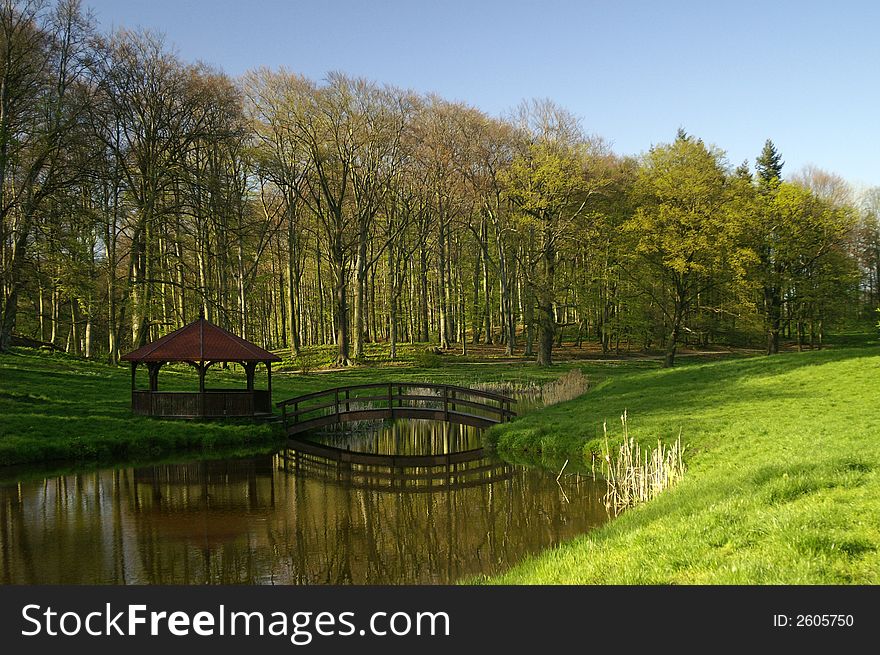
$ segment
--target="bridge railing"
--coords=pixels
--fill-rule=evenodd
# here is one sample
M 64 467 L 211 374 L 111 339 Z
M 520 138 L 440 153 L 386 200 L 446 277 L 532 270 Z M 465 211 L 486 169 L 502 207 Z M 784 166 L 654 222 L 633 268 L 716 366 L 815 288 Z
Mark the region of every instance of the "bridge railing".
M 289 432 L 305 425 L 317 423 L 326 424 L 334 422 L 331 416 L 342 421 L 349 415 L 386 417 L 427 415 L 445 420 L 465 418 L 483 418 L 490 423 L 500 423 L 508 421 L 517 415 L 511 408 L 514 399 L 501 394 L 459 386 L 418 382 L 414 383 L 383 382 L 338 387 L 303 395 L 276 403 L 281 409 L 284 426 Z

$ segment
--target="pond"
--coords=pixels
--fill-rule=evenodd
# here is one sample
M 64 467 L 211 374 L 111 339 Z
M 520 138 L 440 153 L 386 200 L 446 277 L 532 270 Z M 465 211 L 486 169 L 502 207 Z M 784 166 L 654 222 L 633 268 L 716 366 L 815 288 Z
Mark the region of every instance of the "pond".
M 479 429 L 437 422 L 403 420 L 358 425 L 341 432 L 312 435 L 307 443 L 294 442 L 274 453 L 253 457 L 103 470 L 0 485 L 0 582 L 6 584 L 104 583 L 118 584 L 446 584 L 476 575 L 503 572 L 526 556 L 593 529 L 608 519 L 602 499 L 606 484 L 568 466 L 557 482 L 557 471 L 513 465 L 481 451 Z M 393 464 L 351 462 L 351 452 L 398 457 Z

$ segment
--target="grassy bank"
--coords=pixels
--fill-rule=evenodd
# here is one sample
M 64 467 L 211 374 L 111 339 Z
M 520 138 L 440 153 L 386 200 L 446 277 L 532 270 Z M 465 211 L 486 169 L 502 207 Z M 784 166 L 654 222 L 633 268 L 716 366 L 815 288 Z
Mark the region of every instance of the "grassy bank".
M 573 457 L 601 451 L 602 421 L 607 420 L 612 435 L 619 434 L 619 415 L 627 409 L 631 434 L 648 446 L 660 438 L 670 443 L 681 430 L 689 468 L 682 482 L 653 501 L 625 513 L 600 530 L 528 560 L 491 583 L 567 583 L 880 584 L 880 405 L 876 402 L 880 377 L 880 350 L 875 344 L 813 352 L 685 365 L 671 370 L 644 370 L 610 378 L 588 395 L 489 431 L 502 454 L 537 450 Z
M 281 441 L 279 426 L 240 421 L 191 421 L 157 420 L 130 414 L 130 375 L 127 367 L 113 367 L 64 355 L 22 348 L 0 356 L 0 466 L 54 462 L 126 462 L 150 460 L 179 453 L 200 454 L 266 447 Z M 295 369 L 273 374 L 274 400 L 336 386 L 391 380 L 462 384 L 504 382 L 519 384 L 547 382 L 574 367 L 582 368 L 592 379 L 602 379 L 621 373 L 625 368 L 614 362 L 573 362 L 547 371 L 527 362 L 463 360 L 451 355 L 436 356 L 420 367 L 418 354 L 395 364 L 376 363 L 347 370 L 303 373 Z M 192 367 L 163 367 L 159 377 L 160 389 L 193 390 L 199 387 Z M 209 387 L 245 388 L 245 377 L 239 366 L 227 370 L 211 369 L 207 382 Z M 262 369 L 257 374 L 257 386 L 265 388 L 265 374 Z M 146 372 L 140 370 L 139 388 L 146 388 Z M 635 362 L 632 367 L 657 366 L 652 363 Z
M 619 435 L 619 415 L 627 409 L 631 433 L 645 446 L 672 441 L 681 431 L 688 467 L 684 481 L 658 498 L 624 514 L 600 530 L 528 560 L 490 583 L 880 583 L 880 409 L 876 401 L 880 372 L 880 347 L 861 340 L 820 352 L 788 353 L 775 357 L 682 358 L 676 369 L 662 370 L 654 360 L 574 360 L 547 370 L 523 361 L 463 358 L 445 355 L 423 363 L 417 355 L 393 365 L 378 362 L 342 371 L 287 371 L 274 376 L 275 400 L 334 386 L 389 380 L 469 384 L 479 383 L 542 384 L 574 368 L 582 370 L 594 385 L 586 396 L 529 415 L 488 432 L 500 453 L 513 460 L 574 458 L 586 463 L 602 448 L 602 422 L 607 420 L 612 438 Z M 280 442 L 278 426 L 245 422 L 161 421 L 130 414 L 128 370 L 41 351 L 20 349 L 0 357 L 0 466 L 40 462 L 51 470 L 108 463 L 149 461 L 167 457 L 251 452 Z M 198 384 L 190 368 L 164 368 L 159 378 L 162 389 L 194 389 Z M 241 370 L 211 370 L 208 383 L 213 387 L 244 387 Z

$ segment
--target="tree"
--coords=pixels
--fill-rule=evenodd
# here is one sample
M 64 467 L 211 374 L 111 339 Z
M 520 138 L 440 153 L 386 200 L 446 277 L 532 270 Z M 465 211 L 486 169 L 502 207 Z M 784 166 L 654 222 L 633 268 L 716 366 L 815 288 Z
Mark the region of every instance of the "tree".
M 549 101 L 526 103 L 520 109 L 520 120 L 523 130 L 524 143 L 510 165 L 505 177 L 505 196 L 520 213 L 519 235 L 530 245 L 522 251 L 525 255 L 520 267 L 535 298 L 538 349 L 537 362 L 541 365 L 551 365 L 553 344 L 556 334 L 558 296 L 557 265 L 561 248 L 580 233 L 576 222 L 585 216 L 589 200 L 605 183 L 596 162 L 603 153 L 601 143 L 588 141 L 582 134 L 577 119 Z
M 258 172 L 276 187 L 282 199 L 287 241 L 286 271 L 287 276 L 286 311 L 287 325 L 286 334 L 291 353 L 295 357 L 300 353 L 300 329 L 298 322 L 301 300 L 301 280 L 304 263 L 304 195 L 310 171 L 306 152 L 297 132 L 297 125 L 313 88 L 310 82 L 303 77 L 283 71 L 275 72 L 260 70 L 246 76 L 243 84 L 248 104 L 247 112 L 252 122 L 251 126 L 257 140 L 256 153 Z
M 861 210 L 855 237 L 855 255 L 859 264 L 863 281 L 863 306 L 867 308 L 872 312 L 880 305 L 880 187 L 873 187 L 864 193 L 861 204 Z
M 44 203 L 55 191 L 71 186 L 78 172 L 68 164 L 66 147 L 81 136 L 80 121 L 89 104 L 86 82 L 88 72 L 86 65 L 88 40 L 92 27 L 81 12 L 79 0 L 64 0 L 51 9 L 41 0 L 4 0 L 0 6 L 0 249 L 0 351 L 8 349 L 16 325 L 19 295 L 25 282 L 24 275 L 32 232 Z
M 635 273 L 643 289 L 663 312 L 667 328 L 664 367 L 672 367 L 686 316 L 701 295 L 721 282 L 728 273 L 741 274 L 744 257 L 737 246 L 738 226 L 726 210 L 727 188 L 721 153 L 707 148 L 701 140 L 680 133 L 673 143 L 653 147 L 645 157 L 635 186 L 640 204 L 633 217 L 624 224 L 624 229 L 631 235 L 637 260 L 631 268 L 644 267 Z M 655 279 L 663 283 L 658 290 L 652 283 Z
M 759 195 L 763 210 L 755 215 L 758 220 L 753 232 L 755 239 L 754 247 L 759 257 L 758 273 L 763 291 L 763 306 L 767 336 L 767 355 L 776 354 L 779 350 L 779 339 L 782 313 L 783 269 L 777 253 L 777 245 L 782 227 L 778 217 L 775 213 L 775 197 L 782 180 L 781 173 L 784 162 L 772 141 L 768 139 L 756 161 Z
M 153 314 L 161 254 L 159 244 L 165 220 L 176 208 L 169 200 L 180 181 L 190 149 L 202 135 L 213 106 L 209 86 L 202 83 L 205 70 L 185 65 L 165 50 L 162 38 L 148 32 L 137 33 L 120 29 L 109 41 L 107 58 L 101 82 L 102 100 L 109 115 L 115 117 L 115 127 L 105 145 L 112 150 L 126 186 L 126 194 L 135 209 L 136 219 L 132 227 L 129 275 L 132 343 L 137 346 L 147 343 L 154 320 Z
M 482 329 L 486 344 L 493 344 L 491 273 L 497 274 L 500 290 L 500 307 L 502 318 L 502 337 L 508 357 L 514 354 L 516 324 L 513 293 L 515 284 L 511 262 L 513 258 L 515 229 L 511 216 L 510 205 L 505 196 L 506 176 L 517 147 L 517 135 L 513 126 L 503 121 L 495 120 L 476 110 L 461 110 L 458 115 L 458 128 L 463 146 L 457 167 L 477 210 L 469 215 L 466 224 L 478 246 L 478 257 L 474 267 L 475 285 L 481 289 L 475 289 L 474 318 L 481 318 L 474 328 L 474 339 Z M 531 317 L 531 302 L 526 298 L 525 315 Z M 482 302 L 476 301 L 482 291 Z M 532 341 L 527 340 L 527 352 Z
M 796 337 L 799 349 L 803 347 L 808 326 L 810 346 L 821 345 L 825 321 L 832 313 L 830 309 L 854 293 L 856 285 L 855 263 L 845 250 L 846 241 L 856 223 L 855 215 L 847 205 L 839 206 L 830 200 L 822 198 L 803 186 L 791 183 L 781 183 L 775 198 L 775 211 L 782 229 L 778 230 L 775 245 L 775 259 L 782 273 L 782 286 L 786 303 L 795 323 Z

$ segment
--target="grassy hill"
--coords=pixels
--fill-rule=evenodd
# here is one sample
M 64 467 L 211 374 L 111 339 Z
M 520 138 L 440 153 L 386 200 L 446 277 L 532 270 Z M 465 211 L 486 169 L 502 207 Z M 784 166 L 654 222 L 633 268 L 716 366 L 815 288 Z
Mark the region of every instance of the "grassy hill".
M 588 395 L 489 431 L 502 454 L 533 450 L 570 454 L 599 452 L 602 421 L 607 420 L 611 434 L 620 435 L 619 415 L 627 409 L 631 434 L 648 446 L 660 438 L 670 443 L 681 430 L 688 470 L 682 482 L 656 499 L 624 514 L 599 530 L 526 561 L 492 582 L 500 583 L 729 584 L 880 584 L 880 349 L 875 345 L 689 365 L 670 370 L 649 370 L 610 379 Z

